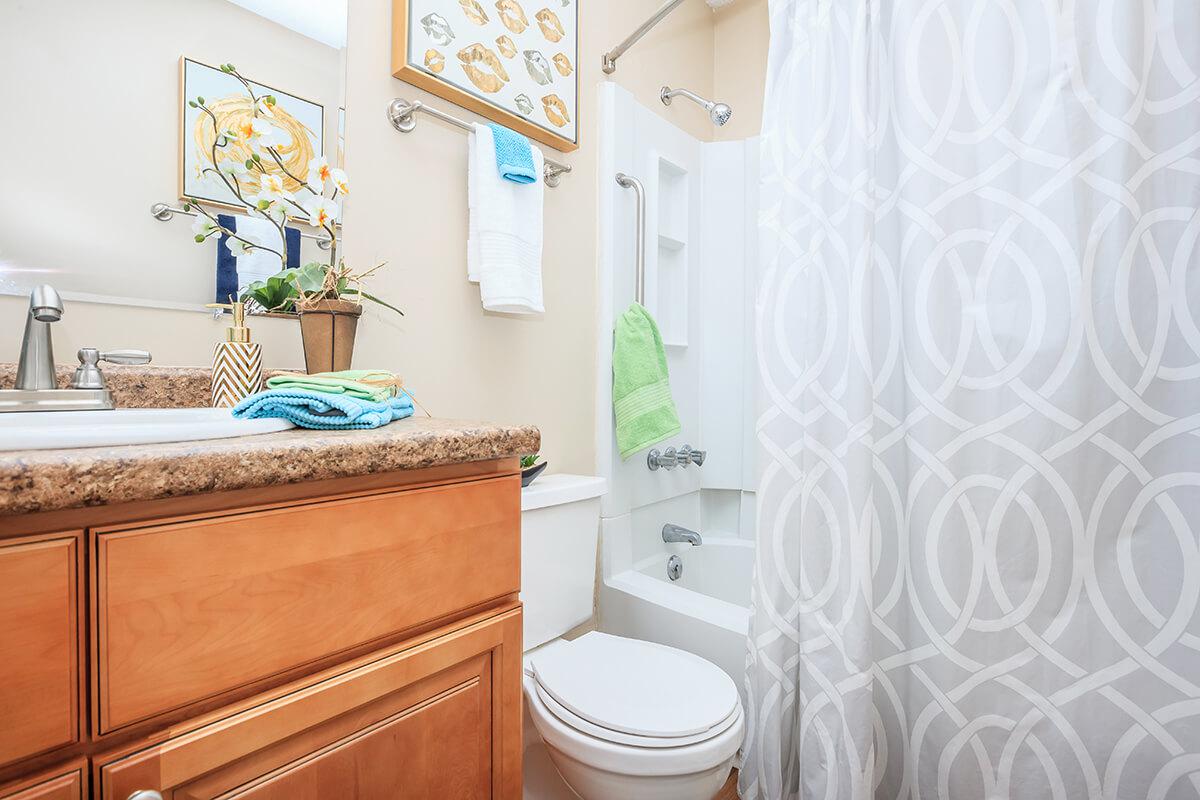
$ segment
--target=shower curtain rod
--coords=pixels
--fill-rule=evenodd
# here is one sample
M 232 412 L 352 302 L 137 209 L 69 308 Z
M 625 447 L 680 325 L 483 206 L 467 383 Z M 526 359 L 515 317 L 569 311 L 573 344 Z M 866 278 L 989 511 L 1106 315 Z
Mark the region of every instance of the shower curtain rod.
M 684 0 L 668 0 L 656 13 L 640 26 L 628 37 L 613 49 L 602 56 L 602 69 L 605 74 L 611 74 L 615 72 L 617 67 L 617 60 L 633 45 L 643 37 L 672 11 L 681 4 Z

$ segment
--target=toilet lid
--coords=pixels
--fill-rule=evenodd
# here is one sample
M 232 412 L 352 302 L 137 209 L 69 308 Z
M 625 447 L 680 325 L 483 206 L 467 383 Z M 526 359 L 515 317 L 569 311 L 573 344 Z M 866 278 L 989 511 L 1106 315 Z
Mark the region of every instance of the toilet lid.
M 530 662 L 531 673 L 544 692 L 573 714 L 602 728 L 643 737 L 691 737 L 708 732 L 728 719 L 740 705 L 735 682 L 720 668 L 694 654 L 659 644 L 592 632 L 573 641 L 534 655 Z

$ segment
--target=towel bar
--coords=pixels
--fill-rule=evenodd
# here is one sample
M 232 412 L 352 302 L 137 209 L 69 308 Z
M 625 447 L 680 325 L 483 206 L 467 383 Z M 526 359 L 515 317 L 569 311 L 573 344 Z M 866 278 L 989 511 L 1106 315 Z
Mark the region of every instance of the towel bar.
M 165 203 L 158 202 L 153 204 L 150 209 L 151 216 L 161 221 L 170 221 L 176 214 L 193 217 L 197 216 L 197 212 L 189 211 L 171 206 Z M 300 231 L 301 238 L 315 240 L 319 248 L 326 250 L 330 248 L 330 238 L 326 235 L 318 235 Z
M 411 132 L 416 126 L 415 114 L 419 112 L 427 114 L 466 131 L 473 131 L 472 124 L 425 104 L 421 100 L 411 101 L 401 98 L 396 98 L 387 104 L 387 117 L 396 130 L 403 133 Z M 558 186 L 562 175 L 572 171 L 572 167 L 549 159 L 544 159 L 544 179 L 547 186 L 553 188 Z

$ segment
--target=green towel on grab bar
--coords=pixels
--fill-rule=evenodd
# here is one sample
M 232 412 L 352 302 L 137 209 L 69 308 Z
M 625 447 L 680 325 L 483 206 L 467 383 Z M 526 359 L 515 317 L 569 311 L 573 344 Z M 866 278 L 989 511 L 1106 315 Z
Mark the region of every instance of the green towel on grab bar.
M 397 394 L 398 381 L 392 373 L 379 370 L 347 370 L 343 371 L 311 374 L 285 373 L 273 376 L 266 381 L 267 388 L 274 390 L 290 389 L 342 395 L 378 403 L 383 402 Z
M 679 433 L 681 426 L 671 392 L 665 351 L 657 325 L 647 310 L 635 302 L 618 319 L 615 327 L 613 358 L 613 401 L 617 444 L 623 459 L 634 453 Z

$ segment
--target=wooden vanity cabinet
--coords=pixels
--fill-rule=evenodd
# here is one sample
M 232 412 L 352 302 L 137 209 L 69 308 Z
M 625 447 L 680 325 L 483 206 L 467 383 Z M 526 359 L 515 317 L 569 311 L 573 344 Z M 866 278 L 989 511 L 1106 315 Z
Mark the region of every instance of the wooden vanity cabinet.
M 8 537 L 0 530 L 0 800 L 125 800 L 140 791 L 157 792 L 169 800 L 216 798 L 256 800 L 519 798 L 521 793 L 520 477 L 515 458 L 470 465 L 159 502 L 138 507 L 72 512 L 80 529 L 68 533 L 30 532 Z
M 0 767 L 78 742 L 81 734 L 79 712 L 81 632 L 79 608 L 82 533 L 78 531 L 0 540 Z
M 372 662 L 294 689 L 275 699 L 127 756 L 98 760 L 100 798 L 123 800 L 140 790 L 154 789 L 167 798 L 240 798 L 258 800 L 293 800 L 326 798 L 463 800 L 519 796 L 519 740 L 510 736 L 520 721 L 520 609 L 447 632 L 420 646 L 396 649 Z

